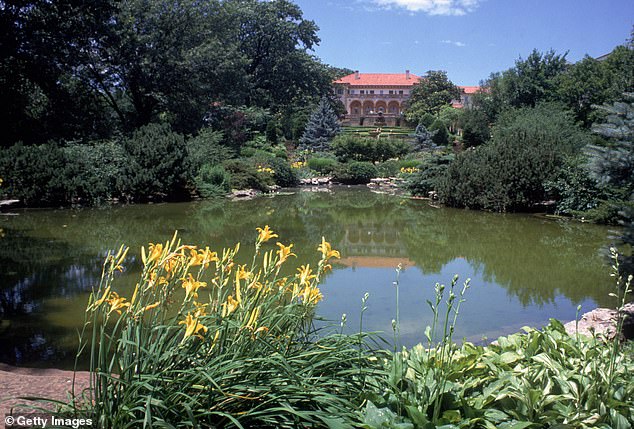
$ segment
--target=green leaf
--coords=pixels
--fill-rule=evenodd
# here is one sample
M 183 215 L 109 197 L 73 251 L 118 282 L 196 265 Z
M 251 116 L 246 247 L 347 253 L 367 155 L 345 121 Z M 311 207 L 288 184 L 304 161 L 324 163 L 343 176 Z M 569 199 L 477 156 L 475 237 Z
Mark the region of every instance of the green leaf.
M 499 426 L 500 429 L 522 429 L 527 428 L 534 425 L 533 424 L 533 423 L 525 421 L 515 421 L 513 422 L 509 422 L 501 423 Z

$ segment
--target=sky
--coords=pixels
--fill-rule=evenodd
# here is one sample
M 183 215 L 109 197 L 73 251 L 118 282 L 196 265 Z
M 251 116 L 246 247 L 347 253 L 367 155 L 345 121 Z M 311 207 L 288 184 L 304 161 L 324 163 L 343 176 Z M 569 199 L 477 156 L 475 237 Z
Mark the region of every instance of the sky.
M 634 0 L 293 0 L 301 7 L 305 18 L 315 21 L 319 28 L 320 45 L 313 52 L 326 64 L 358 70 L 362 73 L 404 73 L 407 69 L 421 77 L 429 70 L 445 70 L 451 81 L 458 85 L 477 85 L 493 72 L 503 71 L 513 66 L 517 59 L 527 57 L 535 48 L 543 53 L 553 48 L 559 55 L 568 52 L 566 59 L 573 63 L 587 55 L 595 57 L 608 53 L 615 47 L 623 44 L 629 39 L 634 23 Z

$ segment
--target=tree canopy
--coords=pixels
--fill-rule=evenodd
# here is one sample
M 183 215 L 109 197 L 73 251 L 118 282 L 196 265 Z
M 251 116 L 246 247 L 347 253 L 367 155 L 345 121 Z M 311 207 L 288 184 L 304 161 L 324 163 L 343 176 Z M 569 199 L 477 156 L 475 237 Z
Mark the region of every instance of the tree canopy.
M 416 123 L 422 122 L 423 117 L 427 114 L 435 115 L 445 106 L 449 104 L 451 101 L 460 97 L 460 89 L 449 80 L 445 71 L 428 71 L 418 84 L 412 90 L 405 113 L 407 120 Z

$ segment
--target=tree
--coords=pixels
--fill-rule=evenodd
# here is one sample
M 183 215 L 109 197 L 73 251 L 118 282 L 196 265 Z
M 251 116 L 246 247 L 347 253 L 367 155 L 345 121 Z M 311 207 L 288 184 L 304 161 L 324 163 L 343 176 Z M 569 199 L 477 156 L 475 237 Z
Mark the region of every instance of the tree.
M 418 84 L 414 86 L 408 102 L 408 106 L 405 111 L 405 115 L 408 121 L 420 123 L 426 113 L 435 115 L 440 111 L 442 107 L 448 105 L 451 101 L 460 98 L 460 89 L 449 80 L 445 71 L 428 71 Z
M 440 119 L 436 119 L 429 128 L 429 131 L 434 133 L 432 137 L 432 141 L 439 146 L 445 146 L 449 144 L 449 134 L 445 125 Z
M 325 151 L 329 149 L 331 140 L 340 132 L 341 128 L 337 117 L 327 97 L 323 97 L 319 104 L 311 116 L 307 124 L 304 132 L 300 140 L 300 149 L 306 149 L 315 152 Z
M 519 58 L 515 63 L 514 67 L 501 73 L 494 73 L 485 81 L 481 83 L 482 90 L 474 97 L 474 104 L 486 113 L 490 122 L 494 122 L 498 115 L 503 111 L 509 108 L 534 107 L 540 102 L 553 100 L 557 83 L 556 78 L 568 69 L 568 64 L 565 58 L 567 54 L 559 55 L 553 50 L 543 54 L 534 49 L 526 59 Z
M 592 131 L 608 140 L 609 145 L 605 147 L 595 146 L 589 146 L 590 158 L 590 170 L 599 183 L 610 186 L 616 189 L 622 200 L 613 202 L 618 206 L 620 218 L 619 222 L 626 228 L 621 238 L 623 242 L 631 247 L 634 246 L 634 94 L 627 93 L 623 101 L 600 107 L 607 115 L 605 122 L 592 125 Z M 631 256 L 624 259 L 624 268 L 629 273 L 634 273 L 634 260 Z
M 434 143 L 433 138 L 437 131 L 428 131 L 423 123 L 421 121 L 416 128 L 414 135 L 415 140 L 414 149 L 417 151 L 428 151 L 435 148 L 436 144 Z
M 485 143 L 489 140 L 491 133 L 486 114 L 481 109 L 465 109 L 460 120 L 460 126 L 463 132 L 462 136 L 462 140 L 465 147 L 475 147 Z

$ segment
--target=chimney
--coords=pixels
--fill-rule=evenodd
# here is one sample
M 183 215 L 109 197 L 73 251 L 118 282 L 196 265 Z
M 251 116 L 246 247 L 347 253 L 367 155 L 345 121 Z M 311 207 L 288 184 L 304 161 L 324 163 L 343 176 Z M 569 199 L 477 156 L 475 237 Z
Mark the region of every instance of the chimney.
M 410 70 L 406 70 L 406 79 L 410 79 Z
M 356 80 L 360 79 L 359 72 L 357 69 L 355 72 L 355 80 Z

